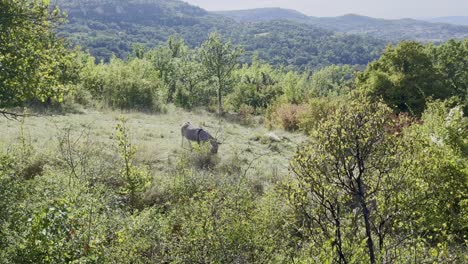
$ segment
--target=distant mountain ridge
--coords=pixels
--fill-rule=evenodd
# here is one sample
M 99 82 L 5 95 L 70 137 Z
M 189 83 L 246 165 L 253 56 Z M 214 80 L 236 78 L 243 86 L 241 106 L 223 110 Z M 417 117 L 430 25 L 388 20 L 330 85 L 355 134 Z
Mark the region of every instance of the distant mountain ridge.
M 424 19 L 425 21 L 437 23 L 444 23 L 456 25 L 463 25 L 468 26 L 468 16 L 447 16 L 445 17 L 439 17 L 427 19 Z
M 401 19 L 395 20 L 381 19 L 352 14 L 335 17 L 316 17 L 308 16 L 297 11 L 287 9 L 275 8 L 259 8 L 261 9 L 240 10 L 215 12 L 234 19 L 239 22 L 262 22 L 276 20 L 287 20 L 312 25 L 339 32 L 354 34 L 367 34 L 372 36 L 390 41 L 396 41 L 403 40 L 432 41 L 436 42 L 445 41 L 452 38 L 461 39 L 468 38 L 468 26 L 453 25 L 442 23 L 434 23 L 412 19 Z

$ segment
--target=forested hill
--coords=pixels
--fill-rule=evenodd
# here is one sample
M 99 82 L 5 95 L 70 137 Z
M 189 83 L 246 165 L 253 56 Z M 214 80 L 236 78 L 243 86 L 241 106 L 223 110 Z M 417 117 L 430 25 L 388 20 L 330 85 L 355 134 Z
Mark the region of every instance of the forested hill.
M 60 34 L 66 37 L 74 44 L 89 50 L 96 58 L 107 60 L 114 54 L 120 57 L 124 58 L 131 52 L 133 43 L 141 43 L 149 47 L 154 47 L 167 40 L 170 35 L 179 35 L 192 47 L 200 45 L 208 36 L 210 32 L 217 31 L 225 37 L 242 46 L 245 51 L 242 61 L 247 62 L 255 52 L 264 60 L 276 65 L 286 65 L 301 69 L 318 67 L 331 64 L 343 64 L 364 65 L 378 57 L 387 42 L 368 36 L 345 35 L 305 24 L 291 21 L 269 21 L 261 23 L 250 23 L 238 22 L 233 19 L 198 8 L 181 1 L 171 0 L 149 0 L 145 1 L 127 0 L 116 1 L 88 0 L 75 0 L 71 1 L 59 0 L 58 2 L 62 9 L 68 12 L 69 23 L 62 27 Z
M 224 11 L 216 13 L 235 19 L 240 22 L 261 22 L 275 20 L 288 20 L 312 25 L 331 30 L 336 31 L 353 34 L 367 34 L 379 38 L 392 41 L 406 40 L 429 41 L 441 42 L 453 38 L 463 39 L 468 37 L 468 26 L 444 24 L 445 23 L 433 23 L 411 19 L 386 20 L 351 14 L 337 17 L 309 17 L 299 12 L 286 9 L 276 8 L 264 8 L 262 9 L 257 9 L 234 11 Z

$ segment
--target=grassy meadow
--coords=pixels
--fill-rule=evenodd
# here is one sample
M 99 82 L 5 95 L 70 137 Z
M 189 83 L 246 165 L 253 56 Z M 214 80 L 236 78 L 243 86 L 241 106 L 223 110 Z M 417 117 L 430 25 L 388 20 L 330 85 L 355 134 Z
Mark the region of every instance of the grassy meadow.
M 287 174 L 289 162 L 296 149 L 307 137 L 301 133 L 293 133 L 282 130 L 271 130 L 253 121 L 247 124 L 235 120 L 228 115 L 224 118 L 219 118 L 214 114 L 202 110 L 189 112 L 175 107 L 169 107 L 168 112 L 163 114 L 148 114 L 140 112 L 119 111 L 105 110 L 101 112 L 92 110 L 77 114 L 33 114 L 22 120 L 0 119 L 1 145 L 6 148 L 15 144 L 20 144 L 23 130 L 25 140 L 30 141 L 33 147 L 44 154 L 51 152 L 57 152 L 60 139 L 65 133 L 69 133 L 71 139 L 101 146 L 104 151 L 110 153 L 115 152 L 116 146 L 115 136 L 116 132 L 115 128 L 120 119 L 125 118 L 131 142 L 137 149 L 136 160 L 141 164 L 150 167 L 152 173 L 156 175 L 169 170 L 169 164 L 173 163 L 178 153 L 190 150 L 186 139 L 183 144 L 180 129 L 183 123 L 189 121 L 196 126 L 203 128 L 221 141 L 220 149 L 217 155 L 221 162 L 231 159 L 235 155 L 242 157 L 242 163 L 251 165 L 256 170 L 273 174 Z

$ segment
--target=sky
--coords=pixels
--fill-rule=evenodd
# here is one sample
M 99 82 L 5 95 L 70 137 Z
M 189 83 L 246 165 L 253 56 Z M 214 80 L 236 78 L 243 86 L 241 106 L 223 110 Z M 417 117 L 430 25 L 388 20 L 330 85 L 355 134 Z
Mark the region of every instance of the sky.
M 449 16 L 468 16 L 468 0 L 182 0 L 210 11 L 246 9 L 268 7 L 278 7 L 294 9 L 310 16 L 337 16 L 347 14 L 356 14 L 381 18 L 425 18 Z

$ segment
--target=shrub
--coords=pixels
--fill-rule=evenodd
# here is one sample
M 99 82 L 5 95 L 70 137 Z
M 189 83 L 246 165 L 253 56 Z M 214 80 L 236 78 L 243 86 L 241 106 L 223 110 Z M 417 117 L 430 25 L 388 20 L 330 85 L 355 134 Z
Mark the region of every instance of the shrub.
M 144 169 L 138 167 L 134 165 L 134 157 L 136 153 L 136 148 L 131 143 L 129 139 L 129 132 L 126 126 L 126 121 L 122 118 L 116 127 L 118 146 L 118 150 L 122 160 L 122 166 L 120 173 L 123 183 L 120 193 L 127 196 L 129 204 L 132 210 L 138 206 L 140 195 L 145 191 L 148 186 L 150 181 L 148 172 Z
M 267 113 L 268 125 L 272 127 L 282 128 L 289 131 L 293 131 L 299 129 L 300 120 L 301 116 L 305 113 L 307 109 L 305 105 L 300 105 L 288 103 L 277 103 L 272 106 Z
M 243 105 L 240 106 L 239 110 L 239 114 L 241 121 L 241 123 L 245 125 L 249 125 L 253 123 L 254 121 L 253 117 L 255 113 L 255 108 L 251 106 L 243 104 Z
M 116 58 L 112 58 L 109 64 L 103 64 L 95 65 L 91 59 L 82 72 L 81 77 L 81 85 L 83 89 L 90 91 L 93 96 L 102 100 L 111 107 L 125 109 L 134 109 L 160 112 L 164 110 L 163 97 L 163 85 L 158 76 L 157 71 L 149 61 L 145 59 L 136 59 L 126 62 Z M 86 94 L 82 91 L 83 99 L 86 99 Z
M 310 99 L 308 103 L 305 107 L 305 110 L 300 117 L 299 123 L 299 127 L 303 132 L 309 133 L 315 129 L 323 120 L 335 112 L 336 109 L 345 102 L 346 98 L 334 97 L 324 97 L 320 98 L 314 98 Z
M 180 158 L 186 160 L 188 164 L 197 169 L 207 170 L 211 170 L 215 168 L 215 167 L 219 162 L 219 158 L 211 152 L 211 145 L 208 143 L 202 143 L 201 145 L 195 144 L 192 145 L 192 150 L 189 152 L 184 152 Z

